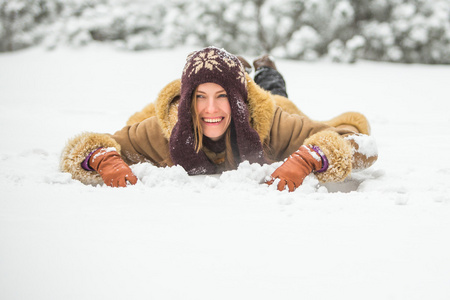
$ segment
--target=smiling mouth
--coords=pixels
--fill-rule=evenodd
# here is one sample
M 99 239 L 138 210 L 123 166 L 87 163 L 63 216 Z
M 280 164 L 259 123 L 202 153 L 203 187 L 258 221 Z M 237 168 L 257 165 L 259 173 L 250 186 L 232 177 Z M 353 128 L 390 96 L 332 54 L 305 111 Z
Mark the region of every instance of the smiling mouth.
M 224 117 L 220 117 L 218 118 L 202 118 L 203 121 L 210 124 L 219 123 L 224 119 Z

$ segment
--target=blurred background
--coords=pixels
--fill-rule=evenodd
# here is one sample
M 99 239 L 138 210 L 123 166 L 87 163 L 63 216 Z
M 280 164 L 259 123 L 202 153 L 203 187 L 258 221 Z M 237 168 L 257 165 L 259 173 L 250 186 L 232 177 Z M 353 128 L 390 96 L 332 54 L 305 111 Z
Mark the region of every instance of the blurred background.
M 193 46 L 204 46 L 213 45 L 237 54 L 257 55 L 268 53 L 278 57 L 310 61 L 327 58 L 337 62 L 353 63 L 359 59 L 407 63 L 436 64 L 450 64 L 450 0 L 214 0 L 15 0 L 0 0 L 0 52 L 15 51 L 39 45 L 51 50 L 62 46 L 79 47 L 100 42 L 129 51 L 138 51 L 150 49 L 163 49 L 186 45 Z

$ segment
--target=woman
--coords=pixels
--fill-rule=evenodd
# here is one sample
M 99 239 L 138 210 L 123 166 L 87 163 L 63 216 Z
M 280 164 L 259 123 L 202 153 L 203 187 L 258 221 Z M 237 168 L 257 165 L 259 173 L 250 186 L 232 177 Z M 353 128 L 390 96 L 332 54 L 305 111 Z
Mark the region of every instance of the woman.
M 124 187 L 128 184 L 135 184 L 137 180 L 128 165 L 143 162 L 149 162 L 157 166 L 181 165 L 189 175 L 218 173 L 227 170 L 235 169 L 239 163 L 245 161 L 262 164 L 286 160 L 272 175 L 267 184 L 276 183 L 278 189 L 292 191 L 299 187 L 307 175 L 314 172 L 321 181 L 342 181 L 355 169 L 367 168 L 377 159 L 376 153 L 369 153 L 363 147 L 367 142 L 356 142 L 371 138 L 357 132 L 368 133 L 368 124 L 363 115 L 355 114 L 333 127 L 321 122 L 315 122 L 299 114 L 289 114 L 275 104 L 289 103 L 288 99 L 280 95 L 276 96 L 260 87 L 248 75 L 238 58 L 222 49 L 207 47 L 188 56 L 181 78 L 167 85 L 160 93 L 154 106 L 154 116 L 127 126 L 113 135 L 92 133 L 84 133 L 70 140 L 63 151 L 61 159 L 61 169 L 86 184 L 98 184 L 103 182 L 109 186 Z M 261 86 L 285 93 L 284 82 L 271 61 L 267 58 L 254 63 L 257 70 L 255 78 L 262 76 Z

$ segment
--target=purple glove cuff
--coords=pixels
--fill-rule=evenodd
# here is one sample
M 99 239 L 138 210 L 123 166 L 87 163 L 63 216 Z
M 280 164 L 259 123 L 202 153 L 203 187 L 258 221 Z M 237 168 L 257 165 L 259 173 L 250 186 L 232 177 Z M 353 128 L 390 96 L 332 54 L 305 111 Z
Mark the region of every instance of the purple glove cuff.
M 101 146 L 100 148 L 98 148 L 89 153 L 86 157 L 81 164 L 81 166 L 84 170 L 89 171 L 96 171 L 89 166 L 89 161 L 93 153 L 99 149 L 102 148 Z
M 322 163 L 323 165 L 321 169 L 314 172 L 320 173 L 325 172 L 328 168 L 329 165 L 327 157 L 325 155 L 321 149 L 317 146 L 311 146 L 312 149 L 319 154 L 322 160 Z

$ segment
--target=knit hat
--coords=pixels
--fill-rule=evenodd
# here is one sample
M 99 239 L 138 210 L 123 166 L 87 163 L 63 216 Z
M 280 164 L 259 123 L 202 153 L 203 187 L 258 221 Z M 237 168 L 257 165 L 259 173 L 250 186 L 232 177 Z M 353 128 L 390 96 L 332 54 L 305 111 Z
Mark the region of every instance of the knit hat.
M 247 160 L 251 163 L 265 163 L 262 146 L 259 135 L 250 125 L 247 103 L 247 83 L 244 69 L 237 57 L 224 50 L 213 47 L 208 47 L 201 50 L 194 52 L 189 55 L 181 77 L 181 92 L 178 110 L 178 121 L 174 127 L 169 141 L 171 158 L 174 164 L 182 166 L 190 175 L 203 174 L 216 174 L 216 165 L 208 159 L 205 153 L 201 150 L 197 153 L 195 149 L 195 142 L 191 112 L 192 95 L 199 84 L 211 82 L 218 84 L 224 88 L 227 94 L 231 109 L 231 121 L 230 126 L 234 126 L 235 137 L 240 160 Z

